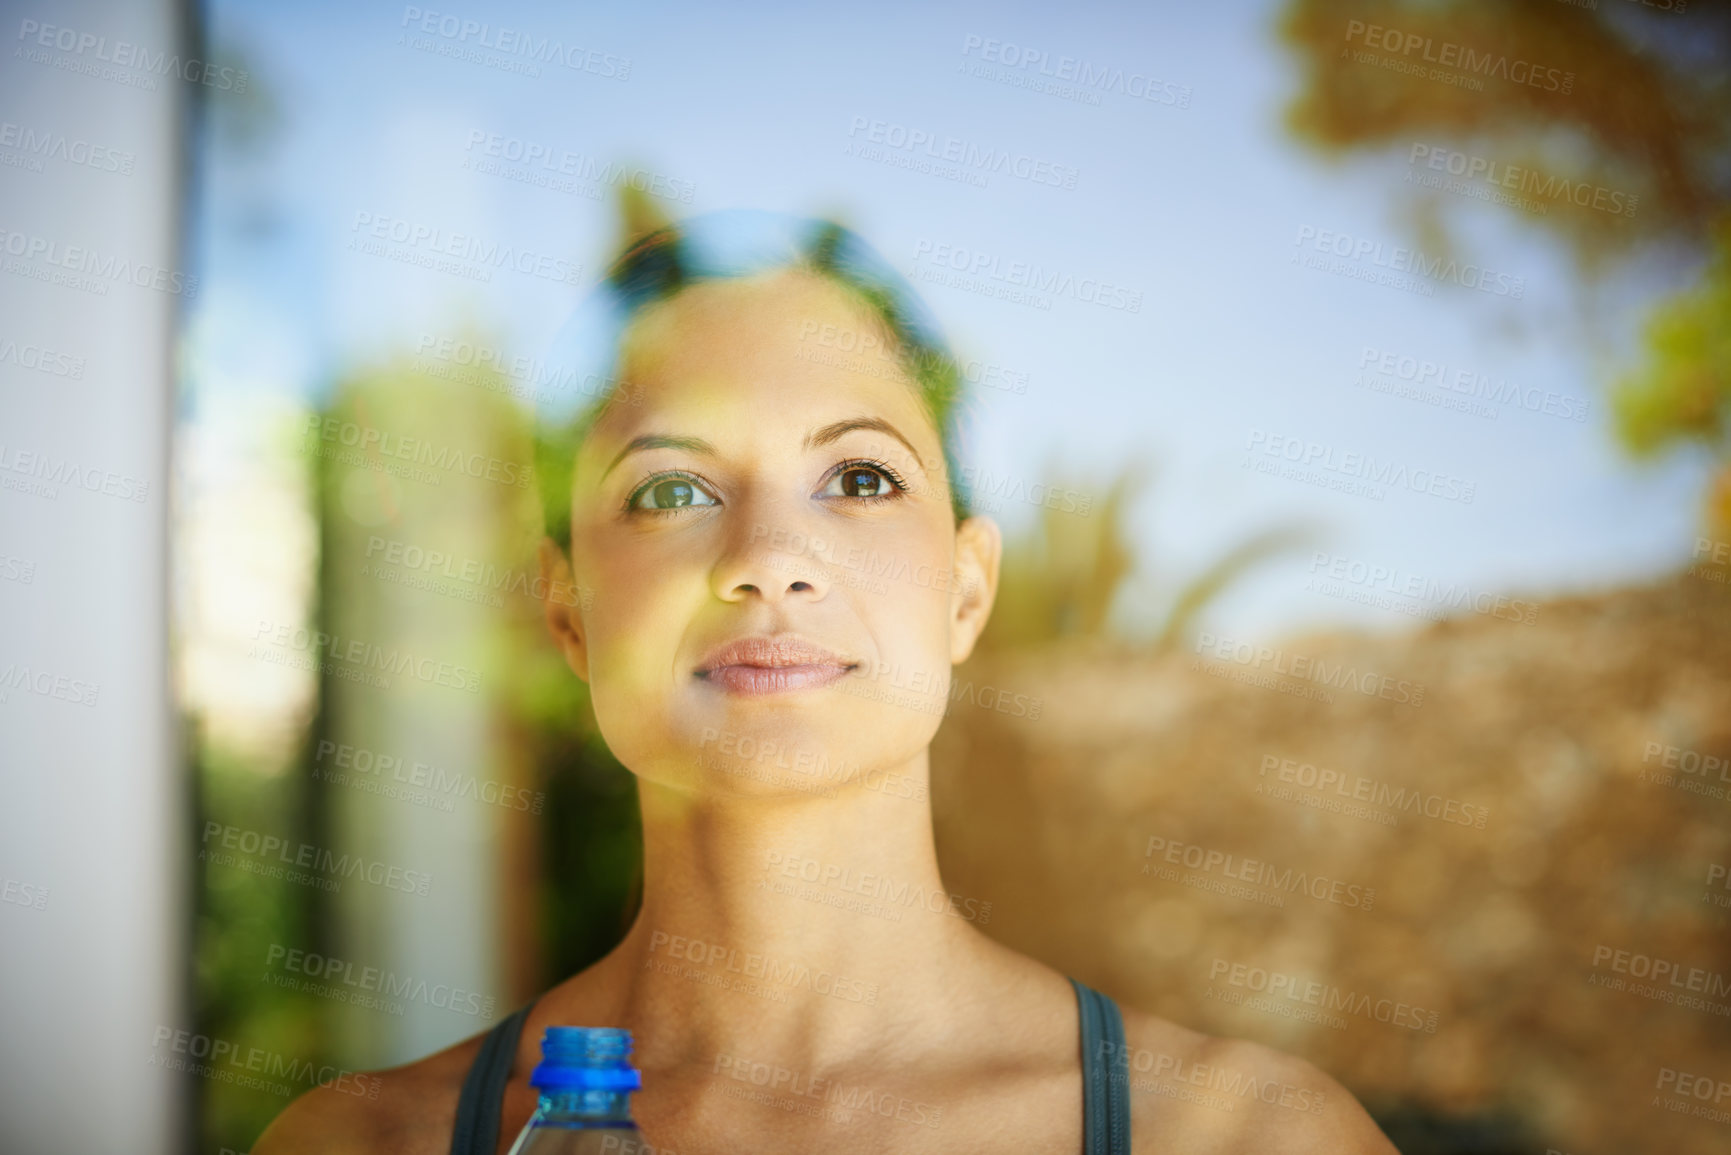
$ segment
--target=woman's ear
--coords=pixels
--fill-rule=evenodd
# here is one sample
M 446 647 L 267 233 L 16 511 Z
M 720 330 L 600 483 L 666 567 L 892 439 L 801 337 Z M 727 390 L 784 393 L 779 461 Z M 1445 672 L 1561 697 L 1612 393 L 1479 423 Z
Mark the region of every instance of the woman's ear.
M 543 537 L 539 549 L 539 563 L 545 619 L 550 634 L 578 678 L 588 682 L 587 651 L 581 615 L 582 601 L 568 556 L 551 538 Z
M 990 517 L 976 516 L 963 521 L 957 528 L 953 570 L 955 585 L 951 599 L 951 664 L 959 664 L 968 658 L 987 622 L 995 599 L 1003 544 L 1000 529 Z

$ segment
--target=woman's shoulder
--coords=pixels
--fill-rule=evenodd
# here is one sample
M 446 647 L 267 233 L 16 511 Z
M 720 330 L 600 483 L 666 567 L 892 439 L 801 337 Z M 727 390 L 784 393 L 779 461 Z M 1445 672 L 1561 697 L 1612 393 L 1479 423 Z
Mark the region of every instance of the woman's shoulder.
M 1397 1155 L 1395 1149 L 1356 1099 L 1337 1081 L 1307 1061 L 1254 1042 L 1206 1035 L 1128 1006 L 1120 1006 L 1124 1023 L 1134 1142 L 1136 1150 L 1203 1150 L 1224 1155 Z
M 440 1155 L 449 1150 L 458 1097 L 465 1078 L 485 1036 L 483 1032 L 424 1058 L 395 1068 L 369 1073 L 342 1086 L 335 1083 L 317 1087 L 296 1099 L 270 1124 L 252 1148 L 253 1155 L 358 1155 L 388 1152 L 410 1155 Z

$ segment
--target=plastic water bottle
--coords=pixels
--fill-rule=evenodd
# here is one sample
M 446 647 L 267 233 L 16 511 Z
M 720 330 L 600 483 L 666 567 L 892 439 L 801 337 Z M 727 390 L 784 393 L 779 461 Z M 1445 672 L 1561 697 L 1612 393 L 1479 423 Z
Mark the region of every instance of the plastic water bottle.
M 509 1155 L 646 1155 L 653 1150 L 643 1143 L 631 1114 L 629 1095 L 641 1087 L 641 1073 L 627 1061 L 632 1047 L 631 1033 L 620 1028 L 547 1027 L 542 1042 L 542 1061 L 533 1071 L 530 1083 L 540 1091 L 538 1108 L 510 1149 Z

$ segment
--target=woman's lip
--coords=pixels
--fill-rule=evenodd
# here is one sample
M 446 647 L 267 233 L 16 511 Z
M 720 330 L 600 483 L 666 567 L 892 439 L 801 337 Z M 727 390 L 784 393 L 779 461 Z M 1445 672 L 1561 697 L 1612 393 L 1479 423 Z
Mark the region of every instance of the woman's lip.
M 760 636 L 727 643 L 712 652 L 694 673 L 698 678 L 731 692 L 743 694 L 769 694 L 823 686 L 849 674 L 858 665 L 831 651 L 796 637 L 766 637 Z
M 834 652 L 794 636 L 774 637 L 759 636 L 736 640 L 711 651 L 698 666 L 699 676 L 722 667 L 744 667 L 783 668 L 803 666 L 827 666 L 850 667 L 854 664 Z
M 716 667 L 699 673 L 702 679 L 731 693 L 747 695 L 772 694 L 821 687 L 848 675 L 852 667 L 838 664 L 783 666 L 729 665 Z

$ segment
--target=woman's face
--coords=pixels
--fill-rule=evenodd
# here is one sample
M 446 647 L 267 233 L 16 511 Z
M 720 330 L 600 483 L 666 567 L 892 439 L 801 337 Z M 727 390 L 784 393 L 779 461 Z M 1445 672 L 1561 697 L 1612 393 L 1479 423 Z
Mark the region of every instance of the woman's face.
M 556 634 L 577 674 L 588 681 L 603 736 L 619 759 L 643 778 L 686 787 L 746 794 L 807 793 L 864 772 L 902 766 L 925 750 L 947 705 L 950 665 L 966 658 L 990 610 L 1001 544 L 996 526 L 982 517 L 957 527 L 939 438 L 902 366 L 894 356 L 858 353 L 856 344 L 838 333 L 885 339 L 878 323 L 840 287 L 810 272 L 787 271 L 751 279 L 697 285 L 640 313 L 625 337 L 621 374 L 639 403 L 614 406 L 594 428 L 579 450 L 572 500 L 572 575 L 590 608 L 548 606 Z M 839 358 L 835 344 L 856 345 L 856 353 Z

